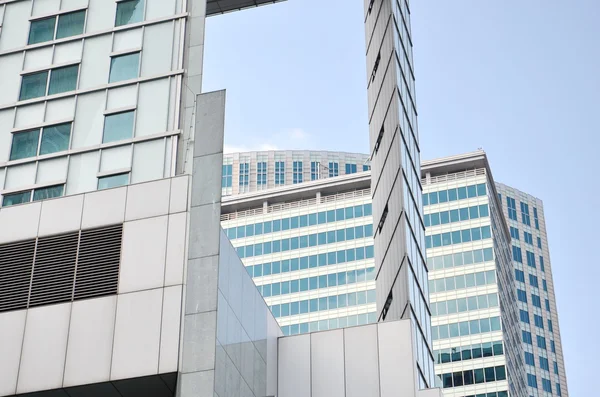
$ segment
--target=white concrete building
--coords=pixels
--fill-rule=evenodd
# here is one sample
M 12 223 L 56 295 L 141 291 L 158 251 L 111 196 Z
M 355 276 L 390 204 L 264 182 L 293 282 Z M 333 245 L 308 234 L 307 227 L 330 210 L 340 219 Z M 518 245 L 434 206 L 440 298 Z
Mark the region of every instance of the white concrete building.
M 337 353 L 306 362 L 305 339 L 287 340 L 220 227 L 225 93 L 201 94 L 205 17 L 276 1 L 267 0 L 0 0 L 0 396 L 104 396 L 299 397 L 298 390 L 310 390 L 309 397 L 332 396 L 440 396 L 439 390 L 425 390 L 414 347 L 415 329 L 402 322 L 345 330 L 344 361 Z M 311 371 L 300 388 L 288 371 L 292 362 L 302 362 L 302 369 Z M 316 345 L 331 336 L 333 348 L 340 348 L 338 334 L 302 335 Z M 322 366 L 332 369 L 337 376 L 317 377 Z M 390 346 L 375 346 L 375 340 L 390 342 Z M 365 355 L 370 367 L 363 369 Z M 389 357 L 388 351 L 403 352 Z

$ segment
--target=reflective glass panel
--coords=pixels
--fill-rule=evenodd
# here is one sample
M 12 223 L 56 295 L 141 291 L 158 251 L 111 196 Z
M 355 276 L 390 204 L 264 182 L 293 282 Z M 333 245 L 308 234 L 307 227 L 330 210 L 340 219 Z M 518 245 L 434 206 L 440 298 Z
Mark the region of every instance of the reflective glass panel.
M 113 57 L 111 60 L 111 65 L 110 72 L 109 83 L 112 83 L 127 80 L 134 79 L 138 77 L 139 64 L 139 53 L 134 53 L 125 55 Z
M 71 130 L 71 123 L 67 123 L 44 128 L 42 136 L 42 140 L 40 150 L 40 155 L 41 155 L 63 151 L 68 149 Z
M 109 115 L 105 117 L 103 143 L 111 142 L 131 138 L 133 137 L 134 111 L 125 112 Z
M 56 38 L 59 39 L 72 36 L 78 35 L 83 33 L 86 12 L 87 11 L 83 10 L 81 11 L 65 14 L 59 16 Z
M 10 160 L 16 160 L 36 156 L 37 152 L 38 143 L 39 135 L 39 128 L 38 130 L 34 130 L 23 132 L 13 134 L 13 139 L 10 156 Z
M 9 206 L 19 204 L 26 203 L 30 201 L 31 193 L 30 191 L 26 191 L 28 192 L 23 192 L 5 195 L 3 196 L 3 200 L 2 205 L 6 207 L 7 206 Z
M 129 173 L 123 173 L 125 174 L 120 174 L 103 177 L 98 178 L 98 190 L 101 190 L 116 187 L 127 185 L 129 181 Z
M 61 197 L 63 194 L 64 189 L 64 185 L 57 186 L 53 186 L 45 188 L 34 190 L 33 201 L 43 200 L 52 198 Z
M 67 66 L 69 67 L 58 68 L 51 71 L 50 82 L 48 93 L 50 95 L 76 90 L 77 82 L 79 67 L 79 65 Z
M 120 26 L 128 24 L 135 23 L 142 21 L 143 16 L 144 2 L 143 0 L 129 0 L 117 3 L 117 10 L 116 15 L 115 26 Z
M 19 99 L 21 101 L 44 96 L 46 93 L 46 89 L 48 74 L 48 70 L 43 72 L 35 73 L 23 76 L 22 81 L 20 95 Z
M 51 17 L 49 18 L 41 19 L 31 22 L 28 43 L 30 45 L 47 41 L 50 41 L 54 39 L 54 31 L 55 27 L 56 17 Z

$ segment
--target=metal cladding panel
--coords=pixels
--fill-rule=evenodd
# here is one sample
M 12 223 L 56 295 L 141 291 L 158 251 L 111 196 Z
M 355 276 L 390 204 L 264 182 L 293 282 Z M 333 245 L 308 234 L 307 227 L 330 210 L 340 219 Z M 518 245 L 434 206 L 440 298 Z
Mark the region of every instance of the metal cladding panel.
M 285 0 L 208 0 L 206 6 L 206 15 L 211 16 L 221 14 L 228 12 L 269 4 L 276 3 Z

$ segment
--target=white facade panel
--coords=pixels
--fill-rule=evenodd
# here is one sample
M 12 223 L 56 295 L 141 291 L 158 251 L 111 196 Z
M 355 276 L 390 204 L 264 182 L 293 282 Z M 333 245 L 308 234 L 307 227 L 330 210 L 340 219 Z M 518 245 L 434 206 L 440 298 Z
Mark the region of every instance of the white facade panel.
M 44 119 L 45 107 L 45 103 L 41 103 L 22 107 L 18 107 L 16 111 L 15 128 L 22 128 L 42 123 Z
M 52 182 L 63 182 L 67 179 L 67 175 L 68 157 L 62 157 L 60 158 L 50 159 L 41 161 L 38 163 L 38 167 L 36 179 L 36 184 L 44 184 Z
M 168 230 L 164 285 L 167 286 L 182 284 L 183 282 L 183 272 L 185 256 L 185 250 L 187 218 L 187 213 L 179 213 L 177 214 L 169 215 Z
M 115 380 L 156 374 L 158 370 L 161 326 L 161 310 L 163 294 L 163 289 L 151 290 L 119 295 L 117 305 L 117 310 L 111 370 L 111 380 Z
M 380 377 L 381 397 L 391 397 L 407 395 L 416 388 L 415 366 L 413 360 L 407 358 L 413 357 L 413 352 L 412 339 L 409 321 L 403 322 L 384 322 L 378 324 L 378 335 L 380 370 Z
M 61 10 L 72 10 L 82 8 L 87 6 L 88 4 L 88 0 L 62 0 L 61 3 Z
M 28 42 L 29 24 L 21 22 L 29 19 L 31 8 L 31 2 L 27 1 L 18 1 L 6 5 L 4 20 L 2 27 L 2 33 L 0 36 L 0 51 L 5 51 L 10 49 L 24 47 Z M 21 58 L 22 54 L 16 54 L 7 58 L 11 59 L 15 57 Z M 0 75 L 7 76 L 3 70 Z M 5 58 L 3 56 L 2 63 L 5 63 Z M 8 76 L 12 76 L 15 74 L 8 74 Z M 0 103 L 5 103 L 4 101 L 0 101 Z
M 310 347 L 311 339 L 311 335 L 300 335 L 279 340 L 279 358 L 278 363 L 279 385 L 279 397 L 304 397 L 311 396 L 311 371 L 310 367 L 311 361 L 311 351 Z
M 63 64 L 69 62 L 73 62 L 82 60 L 82 49 L 83 41 L 74 41 L 68 43 L 57 45 L 55 48 L 53 63 L 56 64 Z
M 104 36 L 93 37 L 85 40 L 83 54 L 83 59 L 80 74 L 79 89 L 85 89 L 95 87 L 107 84 L 109 80 L 110 60 L 109 55 L 111 51 L 112 39 L 111 35 L 102 35 Z M 109 10 L 115 3 L 110 2 L 108 3 L 100 1 L 105 5 L 101 6 Z M 97 17 L 93 12 L 89 12 L 88 24 Z
M 131 85 L 123 87 L 115 88 L 108 90 L 107 110 L 113 110 L 128 107 L 136 106 L 137 102 L 138 86 L 136 85 Z
M 47 102 L 46 110 L 45 115 L 45 122 L 61 122 L 67 120 L 73 120 L 75 113 L 75 97 L 70 97 L 68 98 L 60 99 Z
M 44 16 L 47 15 L 54 14 L 58 12 L 60 8 L 60 0 L 33 0 L 33 9 L 32 13 L 34 17 Z
M 134 49 L 140 48 L 142 45 L 142 35 L 143 31 L 142 28 L 139 28 L 115 33 L 113 44 L 113 52 L 117 52 Z
M 169 204 L 170 180 L 166 179 L 164 180 L 129 186 L 126 211 L 126 221 L 163 215 L 168 214 Z M 149 200 L 150 196 L 153 200 Z
M 169 72 L 171 68 L 171 56 L 173 48 L 177 47 L 173 42 L 173 22 L 166 22 L 161 24 L 146 26 L 144 34 L 144 42 L 142 54 L 141 76 L 145 77 Z
M 32 204 L 18 206 L 7 208 L 3 208 L 0 212 L 0 225 L 11 225 L 11 227 L 0 227 L 0 243 L 23 240 L 27 239 L 36 238 L 41 208 L 41 202 L 31 203 Z
M 0 314 L 0 335 L 2 335 L 2 343 L 0 343 L 0 377 L 0 395 L 10 395 L 16 393 L 17 379 L 20 359 L 25 327 L 26 310 L 9 312 Z
M 36 167 L 36 163 L 29 163 L 8 168 L 7 173 L 5 184 L 5 189 L 16 189 L 24 187 L 33 185 L 35 183 Z
M 151 20 L 175 14 L 176 0 L 147 0 L 146 20 Z
M 187 207 L 188 190 L 189 178 L 186 176 L 171 178 L 171 193 L 169 207 L 169 213 L 175 213 L 185 211 Z
M 72 149 L 87 147 L 95 145 L 99 145 L 102 141 L 104 122 L 104 117 L 103 112 L 105 104 L 105 91 L 78 96 L 77 102 L 74 124 L 72 142 Z
M 2 84 L 2 90 L 0 90 L 0 105 L 16 102 L 18 100 L 21 78 L 19 77 L 14 77 L 16 78 L 3 79 Z M 0 62 L 0 75 L 3 76 L 18 76 L 22 68 L 23 56 L 20 52 L 13 54 L 2 56 L 2 62 Z M 8 34 L 5 35 L 6 27 L 2 27 L 2 33 L 0 36 L 0 44 L 3 37 L 8 37 Z M 24 4 L 22 3 L 13 3 L 16 4 Z
M 58 234 L 77 230 L 80 229 L 84 195 L 75 195 L 77 196 L 65 197 L 60 199 L 48 200 L 42 201 L 42 206 L 39 229 L 38 233 L 40 236 Z
M 161 329 L 160 352 L 159 373 L 177 372 L 178 367 L 180 332 L 182 297 L 182 286 L 175 286 L 164 289 L 163 305 L 162 310 L 162 324 Z
M 345 397 L 346 392 L 345 387 L 344 346 L 344 331 L 340 329 L 329 332 L 316 333 L 311 335 L 311 369 L 312 397 Z
M 102 298 L 85 300 L 73 303 L 68 341 L 64 380 L 64 387 L 109 381 L 110 374 L 117 296 L 111 296 Z
M 116 11 L 116 2 L 101 0 L 89 0 L 88 10 L 87 27 L 86 32 L 88 33 L 110 29 L 114 27 Z
M 7 131 L 0 134 L 0 162 L 8 161 L 10 154 L 10 147 L 12 143 L 12 134 L 7 133 L 12 129 L 15 118 L 15 113 L 13 109 L 8 109 L 0 111 L 0 131 Z M 5 184 L 0 184 L 1 189 Z M 0 65 L 0 69 L 3 67 Z
M 17 393 L 23 393 L 60 388 L 62 385 L 66 353 L 71 303 L 39 307 L 28 311 L 18 380 Z
M 96 175 L 98 171 L 99 152 L 92 152 L 79 155 L 74 155 L 70 157 L 66 194 L 68 195 L 86 192 L 96 190 L 97 186 L 97 180 Z
M 167 131 L 167 122 L 169 99 L 169 79 L 166 78 L 140 84 L 138 115 L 136 124 L 136 137 L 150 135 Z
M 376 326 L 365 326 L 361 327 L 354 327 L 345 329 L 345 354 L 346 376 L 346 397 L 375 397 L 379 396 L 379 368 L 377 330 Z
M 82 219 L 82 228 L 91 228 L 121 223 L 124 222 L 126 196 L 127 190 L 126 186 L 121 188 L 111 189 L 96 192 L 92 192 L 85 195 Z
M 123 146 L 102 150 L 101 155 L 101 159 L 100 172 L 107 172 L 112 171 L 119 170 L 131 167 L 132 145 Z
M 33 50 L 30 50 L 25 53 L 25 61 L 24 70 L 26 71 L 44 68 L 50 67 L 52 65 L 53 51 L 53 47 L 45 47 L 37 49 Z
M 161 287 L 164 285 L 165 260 L 167 229 L 167 216 L 163 216 L 124 223 L 121 263 L 120 269 L 119 294 Z
M 160 179 L 163 177 L 163 173 L 164 161 L 160 160 L 164 158 L 165 150 L 165 139 L 160 139 L 139 143 L 135 143 L 134 148 L 133 163 L 132 168 L 131 183 L 138 183 Z

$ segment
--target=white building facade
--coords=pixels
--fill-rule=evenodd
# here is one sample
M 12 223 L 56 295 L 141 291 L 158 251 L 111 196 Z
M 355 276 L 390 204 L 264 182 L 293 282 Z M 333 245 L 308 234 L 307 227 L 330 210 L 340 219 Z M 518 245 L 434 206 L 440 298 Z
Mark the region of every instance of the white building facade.
M 497 184 L 499 200 L 510 229 L 512 245 L 511 249 L 515 275 L 520 322 L 527 375 L 528 394 L 532 396 L 568 396 L 567 383 L 557 307 L 543 203 L 540 199 L 504 184 Z

